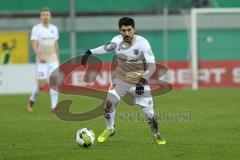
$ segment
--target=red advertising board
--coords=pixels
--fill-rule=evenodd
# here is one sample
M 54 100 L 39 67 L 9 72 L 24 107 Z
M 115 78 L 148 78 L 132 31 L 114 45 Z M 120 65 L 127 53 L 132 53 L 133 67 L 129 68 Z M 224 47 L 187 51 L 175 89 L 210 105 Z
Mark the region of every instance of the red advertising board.
M 204 88 L 213 87 L 240 87 L 240 61 L 199 61 L 199 86 Z M 186 61 L 170 61 L 167 65 L 168 70 L 166 74 L 162 77 L 158 77 L 159 79 L 164 80 L 172 84 L 175 89 L 182 88 L 191 88 L 191 72 L 189 63 Z M 108 89 L 110 85 L 111 81 L 111 75 L 110 70 L 111 68 L 110 63 L 105 63 L 97 77 L 95 82 L 89 83 L 84 82 L 83 78 L 85 73 L 85 69 L 81 67 L 75 70 L 66 78 L 65 83 L 67 83 L 76 86 L 81 86 L 94 88 L 104 90 Z M 157 62 L 161 64 L 161 62 Z

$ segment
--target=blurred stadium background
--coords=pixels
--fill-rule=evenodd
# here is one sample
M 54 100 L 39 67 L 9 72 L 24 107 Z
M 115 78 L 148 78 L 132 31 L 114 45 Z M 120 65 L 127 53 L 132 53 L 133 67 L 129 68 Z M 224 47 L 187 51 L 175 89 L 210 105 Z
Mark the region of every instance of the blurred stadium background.
M 0 133 L 0 159 L 78 159 L 112 159 L 112 155 L 117 159 L 166 159 L 227 159 L 238 159 L 240 155 L 238 151 L 239 143 L 239 98 L 240 76 L 240 0 L 121 0 L 117 1 L 105 0 L 36 0 L 32 1 L 24 0 L 8 0 L 0 4 L 0 56 L 5 52 L 3 48 L 7 46 L 12 58 L 10 63 L 0 65 Z M 169 141 L 169 145 L 165 147 L 152 146 L 151 137 L 144 138 L 149 132 L 145 123 L 138 123 L 121 121 L 115 140 L 102 146 L 97 144 L 92 149 L 81 151 L 75 146 L 72 138 L 79 127 L 91 127 L 98 135 L 104 127 L 104 120 L 72 123 L 60 121 L 49 115 L 49 101 L 46 94 L 40 95 L 35 112 L 31 116 L 26 110 L 26 106 L 30 92 L 35 84 L 35 55 L 31 48 L 29 38 L 32 26 L 39 22 L 39 12 L 42 7 L 50 7 L 53 16 L 52 23 L 58 25 L 60 32 L 60 57 L 62 63 L 75 56 L 82 54 L 87 49 L 96 47 L 111 40 L 114 35 L 118 34 L 117 20 L 123 16 L 130 16 L 134 18 L 136 23 L 137 33 L 147 38 L 151 45 L 157 60 L 169 68 L 168 72 L 163 78 L 173 84 L 175 91 L 166 96 L 155 98 L 156 110 L 161 106 L 161 112 L 180 113 L 192 110 L 193 123 L 161 123 L 161 128 Z M 109 88 L 109 70 L 106 66 L 100 74 L 100 76 L 92 87 Z M 82 74 L 78 71 L 74 71 L 68 82 L 74 85 L 82 85 Z M 82 97 L 76 101 L 75 106 L 79 105 L 85 110 L 90 109 L 82 104 L 97 105 L 99 101 L 91 101 L 87 98 Z M 126 104 L 122 103 L 119 113 L 137 112 L 135 109 L 129 109 Z M 102 55 L 101 58 L 107 63 L 111 59 L 111 55 Z M 129 131 L 132 127 L 137 133 L 137 138 L 135 133 Z M 145 146 L 139 146 L 141 142 Z
M 60 33 L 60 37 L 61 63 L 75 56 L 83 53 L 86 49 L 96 47 L 111 40 L 114 35 L 118 34 L 117 21 L 119 17 L 126 15 L 134 17 L 136 21 L 137 33 L 144 36 L 150 41 L 157 60 L 162 62 L 170 69 L 165 79 L 172 83 L 175 88 L 196 88 L 199 80 L 200 87 L 232 87 L 239 86 L 240 80 L 240 75 L 239 64 L 240 56 L 239 51 L 240 47 L 238 44 L 239 40 L 240 24 L 238 20 L 240 16 L 239 10 L 236 8 L 240 6 L 240 1 L 232 0 L 184 0 L 180 1 L 176 0 L 148 0 L 117 1 L 113 3 L 107 0 L 99 2 L 95 0 L 83 1 L 77 0 L 73 1 L 59 0 L 57 6 L 55 1 L 50 1 L 44 0 L 38 1 L 10 0 L 0 6 L 1 53 L 3 53 L 3 47 L 4 43 L 10 47 L 15 45 L 11 52 L 11 62 L 7 65 L 1 66 L 0 87 L 0 93 L 16 93 L 29 92 L 34 82 L 34 69 L 33 65 L 21 65 L 35 62 L 35 56 L 30 46 L 29 39 L 30 32 L 33 25 L 39 22 L 39 10 L 45 6 L 49 7 L 53 13 L 53 23 L 59 27 Z M 196 29 L 195 31 L 192 16 L 193 8 L 210 8 L 202 14 L 196 14 Z M 13 68 L 12 64 L 22 64 L 16 68 L 22 71 L 9 75 L 9 71 Z M 79 85 L 79 78 L 73 77 L 74 85 Z M 111 55 L 104 55 L 102 60 L 109 61 Z M 222 10 L 216 13 L 209 12 L 213 8 Z M 110 84 L 107 79 L 103 79 L 105 87 Z M 235 7 L 234 12 L 228 11 L 230 7 Z M 196 69 L 199 69 L 199 75 L 196 75 Z M 18 76 L 23 73 L 29 73 L 24 76 Z M 18 83 L 14 81 L 17 77 L 19 79 Z M 195 53 L 197 50 L 197 56 L 194 56 Z

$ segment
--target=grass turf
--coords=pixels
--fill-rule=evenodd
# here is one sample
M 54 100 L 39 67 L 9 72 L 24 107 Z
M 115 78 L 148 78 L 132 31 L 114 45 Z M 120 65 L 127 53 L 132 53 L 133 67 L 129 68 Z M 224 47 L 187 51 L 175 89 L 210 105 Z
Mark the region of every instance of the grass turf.
M 86 127 L 93 129 L 98 136 L 105 127 L 104 118 L 100 117 L 93 120 L 82 122 L 75 122 L 63 121 L 59 119 L 54 115 L 50 113 L 49 98 L 49 94 L 40 94 L 32 114 L 26 111 L 26 104 L 28 99 L 28 95 L 13 95 L 9 96 L 5 95 L 0 95 L 0 159 L 7 160 L 37 160 L 41 159 L 62 160 L 68 159 L 75 160 L 85 160 L 102 159 L 106 160 L 119 159 L 124 160 L 135 159 L 139 160 L 156 159 L 164 159 L 173 160 L 180 159 L 189 160 L 196 159 L 203 160 L 223 159 L 234 160 L 240 157 L 239 147 L 240 143 L 239 132 L 240 134 L 240 120 L 239 116 L 240 110 L 240 97 L 239 90 L 235 89 L 205 89 L 197 91 L 184 90 L 180 91 L 173 91 L 166 95 L 154 98 L 155 110 L 161 113 L 160 122 L 160 132 L 167 140 L 167 145 L 158 145 L 154 142 L 147 124 L 143 121 L 138 119 L 135 113 L 141 113 L 140 108 L 128 106 L 123 102 L 118 106 L 116 116 L 116 134 L 103 144 L 96 143 L 89 148 L 82 148 L 75 144 L 75 133 L 79 128 Z M 73 112 L 89 110 L 89 106 L 97 105 L 100 102 L 85 97 L 63 96 L 62 94 L 61 99 L 70 98 L 76 100 L 72 108 Z M 131 114 L 135 116 L 131 117 Z

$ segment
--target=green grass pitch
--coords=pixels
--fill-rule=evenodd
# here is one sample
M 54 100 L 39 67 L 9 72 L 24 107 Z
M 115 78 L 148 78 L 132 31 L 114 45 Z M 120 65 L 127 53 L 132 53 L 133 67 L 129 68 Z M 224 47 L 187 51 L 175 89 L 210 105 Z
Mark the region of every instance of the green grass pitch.
M 75 133 L 80 128 L 87 127 L 93 129 L 97 137 L 105 127 L 104 118 L 100 117 L 93 120 L 82 122 L 69 122 L 58 119 L 55 115 L 51 114 L 49 104 L 49 95 L 45 93 L 40 94 L 36 103 L 33 114 L 26 111 L 26 105 L 29 95 L 13 95 L 9 96 L 5 95 L 0 95 L 0 160 L 47 160 L 45 159 L 54 160 L 114 160 L 129 160 L 133 159 L 138 160 L 147 160 L 151 159 L 168 160 L 191 160 L 195 159 L 204 160 L 234 160 L 239 159 L 240 155 L 239 149 L 240 145 L 240 90 L 234 89 L 204 89 L 197 91 L 185 90 L 177 91 L 173 91 L 163 96 L 154 98 L 155 110 L 163 116 L 160 120 L 160 131 L 167 141 L 167 145 L 159 145 L 153 141 L 150 131 L 146 122 L 139 120 L 136 116 L 128 117 L 132 114 L 141 113 L 141 108 L 128 106 L 123 102 L 119 104 L 116 114 L 116 134 L 103 144 L 96 143 L 89 148 L 81 148 L 75 142 Z M 70 98 L 75 99 L 75 103 L 71 109 L 74 112 L 82 112 L 88 110 L 90 106 L 97 105 L 100 101 L 84 97 L 64 96 L 62 94 L 61 99 Z M 171 115 L 179 115 L 174 118 Z

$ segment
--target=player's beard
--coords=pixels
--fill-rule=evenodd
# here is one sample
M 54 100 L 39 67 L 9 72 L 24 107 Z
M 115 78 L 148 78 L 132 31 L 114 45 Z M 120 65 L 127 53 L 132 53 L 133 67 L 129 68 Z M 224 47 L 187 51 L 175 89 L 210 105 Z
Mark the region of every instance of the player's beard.
M 129 43 L 131 43 L 133 38 L 133 37 L 128 36 L 124 36 L 124 42 Z

